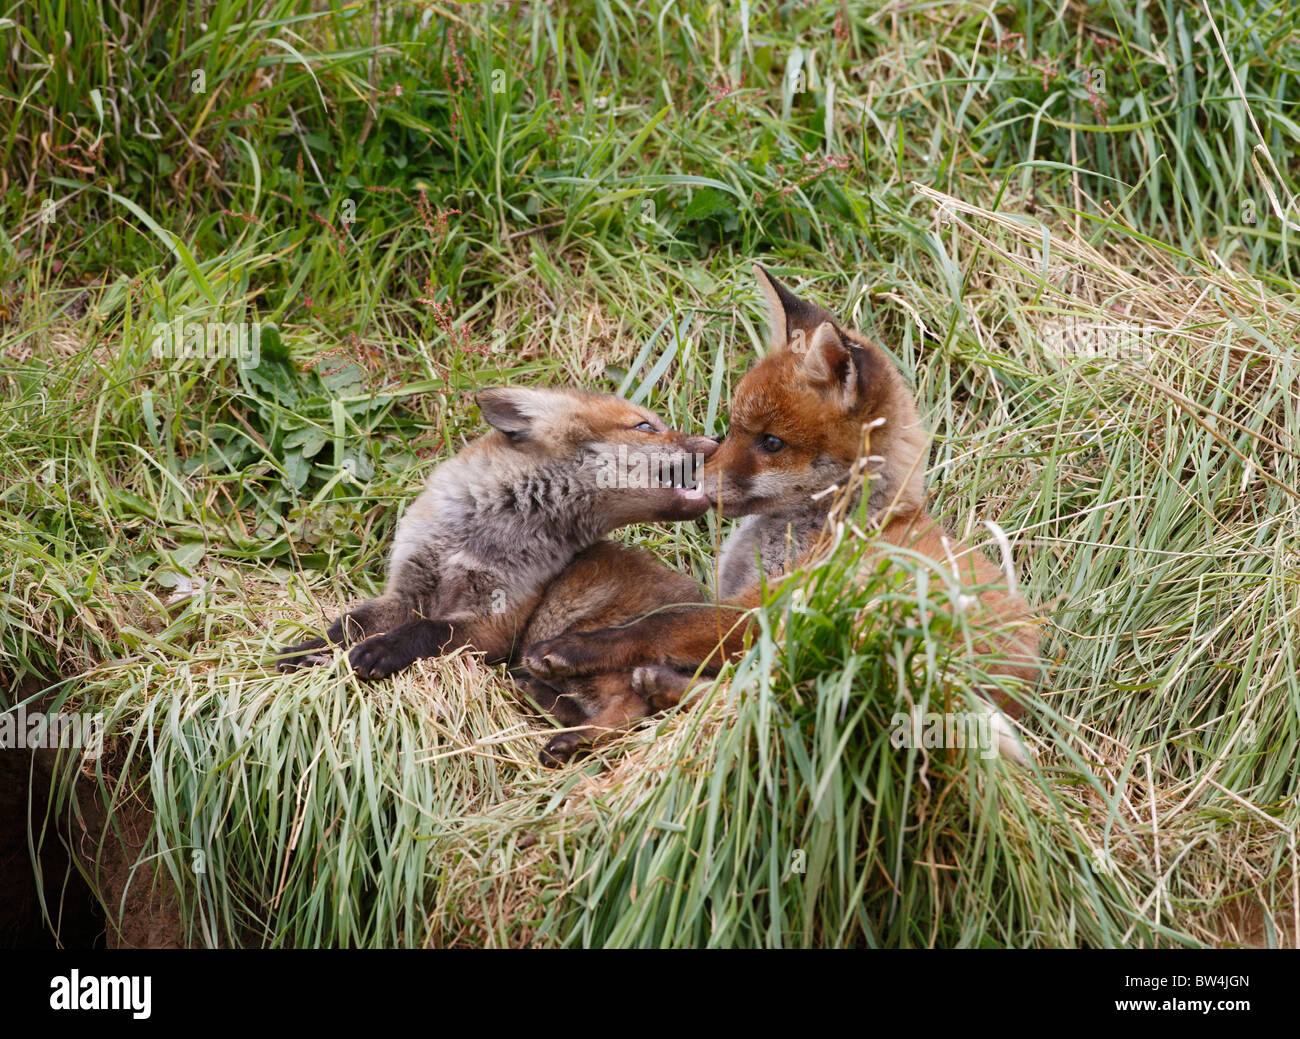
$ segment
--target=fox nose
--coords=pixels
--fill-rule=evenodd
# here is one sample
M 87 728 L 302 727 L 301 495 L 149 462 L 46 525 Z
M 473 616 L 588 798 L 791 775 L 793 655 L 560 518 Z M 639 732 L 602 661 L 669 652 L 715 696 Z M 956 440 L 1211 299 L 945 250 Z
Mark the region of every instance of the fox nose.
M 711 436 L 696 436 L 689 436 L 685 438 L 685 446 L 686 450 L 697 453 L 706 459 L 718 449 L 718 441 Z
M 720 444 L 725 440 L 725 435 L 718 435 L 711 438 L 717 443 Z

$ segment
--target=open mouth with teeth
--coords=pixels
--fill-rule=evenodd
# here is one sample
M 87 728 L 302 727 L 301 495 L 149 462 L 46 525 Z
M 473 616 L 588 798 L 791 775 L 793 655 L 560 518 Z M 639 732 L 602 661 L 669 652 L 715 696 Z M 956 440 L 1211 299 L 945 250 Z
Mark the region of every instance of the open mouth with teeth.
M 694 456 L 685 454 L 664 459 L 654 475 L 657 492 L 668 498 L 667 507 L 673 518 L 695 518 L 703 515 L 712 506 L 709 497 L 699 486 Z

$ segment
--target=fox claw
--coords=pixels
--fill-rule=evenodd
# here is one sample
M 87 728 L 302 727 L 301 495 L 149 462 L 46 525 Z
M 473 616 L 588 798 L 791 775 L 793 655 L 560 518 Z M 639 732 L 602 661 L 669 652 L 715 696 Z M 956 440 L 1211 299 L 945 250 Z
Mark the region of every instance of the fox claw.
M 279 671 L 287 673 L 300 669 L 328 664 L 332 659 L 332 653 L 323 639 L 313 639 L 302 643 L 285 647 L 276 654 L 275 666 Z
M 277 669 L 284 673 L 290 673 L 297 670 L 326 665 L 332 662 L 332 654 L 318 652 L 309 654 L 290 660 L 282 660 L 277 663 Z
M 403 669 L 413 661 L 399 642 L 382 633 L 367 639 L 356 646 L 349 652 L 349 661 L 357 675 L 366 680 L 376 680 L 385 678 Z

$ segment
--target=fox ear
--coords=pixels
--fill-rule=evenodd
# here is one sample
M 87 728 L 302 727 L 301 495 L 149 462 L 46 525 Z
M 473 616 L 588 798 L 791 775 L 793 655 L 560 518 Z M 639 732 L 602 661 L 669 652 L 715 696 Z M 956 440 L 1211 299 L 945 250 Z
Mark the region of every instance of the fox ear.
M 858 358 L 854 350 L 846 343 L 837 326 L 832 321 L 825 321 L 814 330 L 801 351 L 795 344 L 790 348 L 800 357 L 803 373 L 811 383 L 833 397 L 843 409 L 850 410 L 857 404 L 861 387 Z
M 834 320 L 833 316 L 822 307 L 799 298 L 760 264 L 754 263 L 754 271 L 765 299 L 769 322 L 769 350 L 776 351 L 795 344 L 800 332 L 806 338 L 822 323 Z
M 519 441 L 527 439 L 536 421 L 548 412 L 553 402 L 545 390 L 522 388 L 490 387 L 477 392 L 475 399 L 485 420 L 494 428 L 507 435 L 511 441 Z

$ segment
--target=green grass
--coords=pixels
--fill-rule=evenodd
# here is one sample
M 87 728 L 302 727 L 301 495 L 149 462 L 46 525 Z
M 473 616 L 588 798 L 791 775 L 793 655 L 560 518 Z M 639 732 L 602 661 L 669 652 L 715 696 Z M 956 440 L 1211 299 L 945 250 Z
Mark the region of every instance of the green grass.
M 1298 14 L 1276 5 L 1184 5 L 984 6 L 619 4 L 410 6 L 205 3 L 200 17 L 38 1 L 0 12 L 2 39 L 19 54 L 0 77 L 6 162 L 0 192 L 0 408 L 0 672 L 109 717 L 108 752 L 96 762 L 67 756 L 53 811 L 74 796 L 151 813 L 132 882 L 174 895 L 187 944 L 946 945 L 1297 944 L 1297 729 L 1297 392 L 1293 172 L 1300 160 Z M 939 575 L 902 553 L 893 579 L 853 584 L 859 537 L 767 606 L 756 647 L 692 710 L 662 718 L 585 765 L 550 773 L 535 764 L 544 730 L 515 709 L 505 676 L 471 657 L 430 663 L 373 688 L 340 671 L 283 677 L 263 667 L 266 652 L 381 582 L 388 535 L 426 469 L 480 429 L 471 391 L 491 383 L 581 384 L 633 393 L 683 427 L 722 432 L 732 388 L 761 348 L 763 323 L 748 263 L 756 258 L 884 344 L 915 385 L 931 431 L 931 499 L 951 530 L 989 544 L 984 519 L 1010 533 L 1023 586 L 1043 614 L 1052 665 L 1024 726 L 1039 763 L 1025 772 L 960 751 L 913 755 L 889 745 L 889 718 L 909 703 L 964 703 L 970 670 L 961 615 Z M 261 365 L 152 356 L 154 327 L 173 320 L 265 322 Z M 708 578 L 721 529 L 708 525 L 628 531 L 673 564 Z M 1056 357 L 1048 347 L 1070 321 L 1140 330 L 1138 358 Z M 101 883 L 113 915 L 122 890 Z

